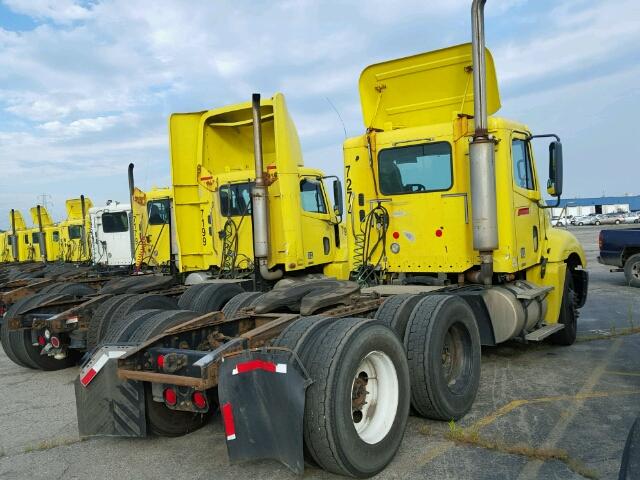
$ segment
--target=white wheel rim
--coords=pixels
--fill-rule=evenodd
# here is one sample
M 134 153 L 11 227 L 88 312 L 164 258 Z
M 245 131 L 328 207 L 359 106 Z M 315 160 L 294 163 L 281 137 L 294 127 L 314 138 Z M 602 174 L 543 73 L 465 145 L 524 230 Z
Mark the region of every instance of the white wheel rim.
M 379 351 L 373 351 L 363 358 L 358 367 L 352 383 L 352 396 L 351 400 L 352 410 L 352 419 L 356 432 L 363 441 L 369 444 L 374 444 L 379 442 L 389 433 L 396 417 L 399 398 L 399 384 L 396 370 L 392 360 L 387 354 Z

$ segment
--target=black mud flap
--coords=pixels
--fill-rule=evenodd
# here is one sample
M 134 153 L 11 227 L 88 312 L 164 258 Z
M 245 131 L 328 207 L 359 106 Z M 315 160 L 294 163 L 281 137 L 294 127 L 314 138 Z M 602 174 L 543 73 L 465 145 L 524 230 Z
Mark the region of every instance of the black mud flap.
M 303 444 L 303 422 L 305 395 L 305 389 L 310 383 L 309 377 L 291 351 L 269 349 L 271 350 L 245 351 L 225 359 L 220 365 L 218 392 L 222 417 L 224 424 L 229 458 L 232 463 L 262 459 L 276 459 L 297 474 L 303 473 L 304 467 Z
M 103 436 L 146 437 L 145 391 L 141 382 L 126 380 L 122 380 L 117 377 L 117 358 L 111 358 L 87 385 L 83 386 L 79 376 L 75 382 L 75 389 L 78 424 L 80 437 Z

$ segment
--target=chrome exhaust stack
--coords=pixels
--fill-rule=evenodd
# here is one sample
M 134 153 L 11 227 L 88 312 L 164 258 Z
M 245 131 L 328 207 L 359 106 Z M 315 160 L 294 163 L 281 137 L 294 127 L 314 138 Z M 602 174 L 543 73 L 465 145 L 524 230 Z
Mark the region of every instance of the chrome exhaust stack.
M 486 0 L 473 0 L 472 7 L 472 46 L 474 97 L 474 115 L 475 131 L 469 149 L 471 185 L 473 240 L 474 249 L 479 251 L 481 263 L 481 272 L 480 277 L 481 283 L 488 285 L 492 284 L 493 270 L 493 251 L 498 248 L 497 212 L 496 201 L 494 140 L 488 133 L 485 50 L 484 23 L 484 7 Z
M 41 205 L 36 205 L 38 222 L 39 234 L 39 247 L 40 253 L 43 263 L 47 264 L 47 251 L 46 246 L 45 235 L 43 230 L 41 212 Z
M 11 244 L 13 260 L 15 262 L 19 262 L 18 238 L 16 233 L 15 218 L 15 210 L 11 208 L 11 217 L 12 237 Z
M 134 164 L 130 163 L 128 166 L 128 181 L 130 202 L 129 223 L 130 242 L 131 258 L 131 265 L 135 266 L 136 262 L 135 258 L 136 254 L 136 246 L 135 231 L 134 225 L 135 219 L 133 211 L 134 205 L 134 193 L 135 189 L 134 174 Z
M 251 191 L 252 203 L 253 237 L 254 245 L 254 255 L 259 272 L 261 277 L 266 280 L 273 281 L 280 279 L 283 275 L 283 271 L 279 269 L 274 271 L 268 269 L 269 240 L 268 223 L 268 204 L 267 189 L 264 176 L 262 149 L 262 139 L 260 105 L 260 94 L 254 93 L 252 97 L 253 130 L 254 138 L 255 180 L 255 186 Z
M 85 257 L 87 245 L 86 244 L 86 206 L 84 194 L 80 196 L 81 204 L 82 225 L 81 230 L 81 258 Z

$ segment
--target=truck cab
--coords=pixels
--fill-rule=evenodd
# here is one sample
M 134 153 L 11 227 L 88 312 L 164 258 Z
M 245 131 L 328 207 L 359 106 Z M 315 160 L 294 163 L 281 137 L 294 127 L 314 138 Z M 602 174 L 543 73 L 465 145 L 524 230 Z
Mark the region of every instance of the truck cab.
M 39 205 L 30 209 L 30 213 L 32 221 L 35 226 L 35 231 L 31 234 L 34 247 L 34 260 L 51 262 L 61 260 L 60 237 L 60 227 L 56 225 L 45 207 Z
M 104 206 L 89 208 L 89 214 L 91 225 L 91 247 L 94 264 L 109 266 L 127 266 L 132 264 L 133 252 L 130 230 L 130 218 L 131 208 L 130 204 L 123 204 L 116 202 L 109 202 Z
M 459 283 L 473 278 L 480 263 L 480 254 L 474 243 L 472 180 L 470 172 L 470 147 L 476 128 L 474 116 L 472 45 L 465 44 L 369 66 L 363 71 L 359 83 L 366 134 L 346 141 L 344 146 L 348 236 L 351 247 L 350 266 L 351 276 L 361 282 L 412 283 Z M 487 134 L 494 149 L 497 244 L 492 257 L 492 281 L 523 279 L 552 285 L 546 319 L 549 323 L 557 320 L 567 264 L 574 268 L 587 265 L 580 243 L 571 233 L 551 226 L 540 186 L 547 182 L 539 177 L 531 146 L 535 137 L 525 124 L 492 115 L 500 109 L 500 99 L 494 64 L 490 52 L 486 49 Z
M 141 268 L 143 265 L 153 267 L 164 267 L 169 265 L 172 253 L 171 248 L 171 230 L 172 222 L 171 218 L 173 205 L 171 188 L 152 187 L 147 193 L 135 187 L 133 198 L 133 212 L 135 227 L 136 248 L 135 259 L 137 268 Z
M 170 117 L 171 160 L 177 247 L 181 272 L 205 271 L 222 272 L 223 276 L 246 275 L 254 269 L 252 206 L 251 195 L 256 179 L 252 110 L 249 102 L 201 112 L 175 114 Z M 319 270 L 334 259 L 340 246 L 339 219 L 330 203 L 322 171 L 305 167 L 297 132 L 288 112 L 283 94 L 276 94 L 271 98 L 263 100 L 260 105 L 264 167 L 261 173 L 266 182 L 268 206 L 269 242 L 268 268 L 288 273 L 311 268 Z
M 60 255 L 62 260 L 66 262 L 82 262 L 91 260 L 91 252 L 89 235 L 90 225 L 89 210 L 93 205 L 92 201 L 87 197 L 83 196 L 66 200 L 65 204 L 67 215 L 66 220 L 59 223 L 60 233 Z

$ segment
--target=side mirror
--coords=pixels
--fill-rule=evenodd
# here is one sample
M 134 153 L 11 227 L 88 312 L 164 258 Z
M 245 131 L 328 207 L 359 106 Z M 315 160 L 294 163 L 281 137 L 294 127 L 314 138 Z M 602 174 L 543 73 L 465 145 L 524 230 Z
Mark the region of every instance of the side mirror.
M 547 191 L 549 195 L 556 197 L 561 197 L 563 186 L 563 166 L 562 145 L 560 141 L 554 141 L 549 144 L 549 179 L 547 183 Z
M 333 208 L 334 208 L 334 212 L 337 216 L 342 217 L 344 212 L 343 199 L 343 194 L 341 181 L 337 177 L 333 182 L 333 196 L 335 204 Z

